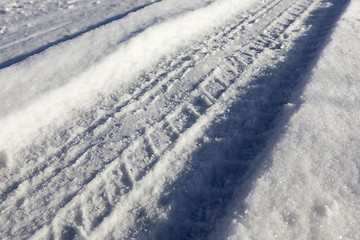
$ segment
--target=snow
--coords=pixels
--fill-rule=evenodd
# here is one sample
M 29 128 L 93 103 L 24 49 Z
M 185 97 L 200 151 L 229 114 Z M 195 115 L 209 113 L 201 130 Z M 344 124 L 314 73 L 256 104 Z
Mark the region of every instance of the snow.
M 183 0 L 90 1 L 80 0 L 4 0 L 0 6 L 0 237 L 4 239 L 359 239 L 360 206 L 359 169 L 359 77 L 360 0 L 302 0 Z
M 195 1 L 184 5 L 175 4 L 174 1 L 166 1 L 157 5 L 146 8 L 135 15 L 109 24 L 105 30 L 101 28 L 85 34 L 72 42 L 61 44 L 45 52 L 41 57 L 35 56 L 35 58 L 6 69 L 0 73 L 0 79 L 2 79 L 1 96 L 2 104 L 0 110 L 3 121 L 0 132 L 3 136 L 0 141 L 1 147 L 11 152 L 11 146 L 4 146 L 9 144 L 17 146 L 22 140 L 30 141 L 36 132 L 42 127 L 66 118 L 74 108 L 84 107 L 93 103 L 94 96 L 109 94 L 114 87 L 127 82 L 134 78 L 137 73 L 149 66 L 165 55 L 175 51 L 197 36 L 205 33 L 229 19 L 240 10 L 249 5 L 251 1 L 238 3 L 232 0 L 220 2 L 188 14 L 183 14 L 179 17 L 158 26 L 149 27 L 143 32 L 137 35 L 115 49 L 111 48 L 113 52 L 105 57 L 100 56 L 108 51 L 109 45 L 116 41 L 124 41 L 130 32 L 137 32 L 146 21 L 162 18 L 167 18 L 201 5 Z M 94 44 L 94 38 L 106 47 L 96 48 L 95 53 L 88 54 Z M 107 39 L 110 33 L 115 31 L 119 28 L 125 28 L 125 32 L 119 32 L 114 39 Z M 102 59 L 85 71 L 82 65 L 86 66 L 95 62 L 98 57 Z M 53 66 L 49 68 L 47 66 L 51 61 Z M 17 110 L 25 105 L 25 109 Z M 78 75 L 81 70 L 85 72 Z
M 231 211 L 239 211 L 234 216 L 233 222 L 228 229 L 230 239 L 359 239 L 360 208 L 359 195 L 360 191 L 359 184 L 360 175 L 359 168 L 359 121 L 360 113 L 359 102 L 360 90 L 359 81 L 360 77 L 357 67 L 360 55 L 359 40 L 360 1 L 352 1 L 349 7 L 338 23 L 330 41 L 321 54 L 318 62 L 308 77 L 308 82 L 303 93 L 299 97 L 294 96 L 291 107 L 297 109 L 285 126 L 280 129 L 279 137 L 273 138 L 274 146 L 269 148 L 261 156 L 269 166 L 259 174 L 252 186 L 251 193 L 245 198 L 246 206 L 244 212 L 240 214 L 244 208 L 234 207 Z M 289 118 L 285 110 L 284 118 Z

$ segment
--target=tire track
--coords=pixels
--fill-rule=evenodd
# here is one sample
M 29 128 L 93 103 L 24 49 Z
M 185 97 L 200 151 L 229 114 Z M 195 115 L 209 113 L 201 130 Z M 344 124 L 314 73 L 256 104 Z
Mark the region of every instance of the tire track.
M 172 81 L 175 79 L 180 79 L 185 72 L 194 65 L 194 59 L 190 61 L 191 57 L 199 51 L 199 48 L 195 48 L 191 53 L 186 53 L 178 58 L 180 59 L 174 62 L 161 63 L 165 65 L 165 69 L 160 74 L 156 73 L 152 75 L 142 76 L 143 82 L 145 82 L 144 86 L 137 87 L 130 96 L 129 96 L 118 105 L 111 105 L 107 110 L 106 108 L 107 113 L 101 117 L 93 117 L 97 114 L 85 115 L 79 119 L 88 118 L 93 119 L 93 121 L 87 129 L 74 137 L 67 139 L 63 146 L 56 146 L 57 150 L 49 156 L 42 157 L 40 152 L 50 148 L 48 145 L 35 147 L 29 151 L 37 157 L 43 158 L 36 161 L 41 164 L 34 166 L 34 161 L 29 161 L 30 169 L 26 169 L 27 176 L 22 176 L 16 180 L 8 187 L 4 190 L 1 196 L 2 200 L 5 201 L 8 195 L 18 188 L 21 183 L 25 181 L 32 181 L 33 176 L 45 177 L 40 173 L 46 172 L 48 168 L 64 169 L 74 164 L 77 161 L 69 160 L 70 164 L 59 160 L 69 153 L 72 147 L 77 146 L 85 139 L 90 139 L 96 130 L 113 119 L 115 115 L 123 114 L 124 115 L 130 112 L 134 109 L 138 109 L 141 102 L 146 102 L 147 99 L 156 94 L 160 90 L 162 85 L 168 84 L 168 81 Z M 77 155 L 80 157 L 85 154 L 91 147 L 87 143 L 83 150 L 79 150 Z M 209 45 L 217 39 L 215 37 L 209 40 Z M 263 12 L 265 10 L 261 7 L 258 11 L 259 17 L 262 9 Z M 208 52 L 202 56 L 206 58 L 210 53 Z M 89 123 L 85 122 L 78 125 L 86 125 Z M 268 8 L 273 7 L 270 3 Z M 35 155 L 37 151 L 38 147 L 38 156 Z M 22 153 L 19 155 L 26 155 L 26 153 Z M 114 101 L 118 101 L 120 99 L 114 99 Z M 76 124 L 72 126 L 76 129 Z M 10 179 L 17 179 L 14 177 Z
M 151 219 L 155 219 L 161 217 L 162 212 L 154 212 L 154 209 L 160 209 L 157 204 L 162 193 L 160 189 L 174 181 L 174 176 L 184 168 L 184 163 L 178 158 L 179 154 L 184 148 L 192 149 L 191 145 L 196 145 L 196 132 L 202 132 L 204 126 L 218 115 L 223 112 L 223 104 L 229 106 L 223 102 L 233 102 L 232 96 L 236 96 L 238 86 L 242 86 L 241 80 L 246 80 L 246 75 L 257 75 L 260 73 L 255 64 L 255 69 L 251 67 L 245 71 L 235 84 L 228 88 L 227 92 L 234 92 L 226 97 L 224 94 L 220 101 L 217 101 L 205 114 L 181 135 L 175 145 L 168 150 L 163 155 L 158 161 L 154 169 L 145 176 L 134 190 L 124 197 L 124 200 L 119 202 L 113 212 L 116 213 L 109 216 L 95 232 L 91 236 L 97 239 L 105 237 L 111 237 L 126 239 L 141 235 L 141 231 L 136 229 L 145 230 L 144 235 L 148 229 Z M 309 0 L 302 10 L 301 22 L 303 23 L 317 2 L 312 3 Z M 118 215 L 124 217 L 128 222 L 117 223 L 116 219 Z M 273 50 L 278 54 L 286 54 L 286 51 L 278 50 Z M 285 46 L 291 44 L 291 42 L 284 42 Z M 109 235 L 109 229 L 115 231 Z M 156 182 L 156 186 L 152 186 L 152 182 Z M 294 31 L 297 32 L 301 30 L 301 28 Z M 254 58 L 255 62 L 260 59 Z M 251 164 L 242 162 L 241 164 Z M 202 133 L 197 134 L 201 137 Z
M 138 108 L 139 102 L 146 101 L 146 98 L 155 94 L 159 89 L 160 84 L 166 85 L 169 80 L 181 78 L 181 75 L 176 75 L 176 71 L 179 70 L 183 73 L 188 69 L 193 66 L 194 60 L 183 71 L 181 67 L 189 62 L 189 56 L 192 56 L 202 49 L 200 47 L 192 50 L 194 52 L 184 54 L 178 61 L 167 63 L 163 63 L 167 69 L 163 70 L 163 74 L 142 76 L 143 80 L 145 86 L 141 86 L 133 90 L 132 95 L 123 100 L 119 105 L 111 105 L 106 111 L 107 113 L 101 117 L 93 117 L 97 114 L 85 115 L 79 119 L 88 118 L 94 122 L 90 123 L 80 123 L 77 125 L 90 125 L 86 130 L 66 140 L 63 146 L 55 146 L 59 149 L 49 156 L 41 156 L 41 152 L 37 156 L 35 155 L 37 151 L 36 147 L 30 151 L 34 156 L 31 160 L 37 157 L 40 158 L 35 161 L 29 161 L 29 164 L 32 169 L 26 169 L 27 176 L 20 176 L 20 179 L 14 176 L 8 180 L 16 179 L 13 183 L 2 192 L 1 199 L 5 202 L 6 197 L 22 183 L 22 182 L 31 180 L 32 177 L 44 172 L 47 168 L 63 162 L 58 160 L 68 153 L 73 146 L 78 146 L 83 139 L 90 138 L 91 134 L 98 128 L 105 124 L 119 113 L 124 112 L 124 114 L 131 111 L 132 108 Z M 274 1 L 269 3 L 266 8 L 261 8 L 252 13 L 252 17 L 261 17 L 265 10 L 270 10 L 281 1 Z M 240 23 L 232 27 L 234 31 L 242 27 L 246 23 L 243 19 Z M 217 44 L 216 40 L 218 36 L 216 36 L 209 40 L 208 45 Z M 51 148 L 47 145 L 38 147 L 38 152 L 45 151 L 43 150 Z M 80 156 L 87 152 L 84 150 L 79 152 L 78 156 Z M 208 52 L 202 56 L 206 58 L 210 53 Z M 26 153 L 21 153 L 18 155 L 26 155 Z M 33 165 L 37 162 L 41 163 L 38 165 Z M 115 98 L 114 102 L 120 100 Z M 61 168 L 61 166 L 57 166 L 56 169 Z M 71 127 L 76 128 L 76 124 Z M 89 149 L 87 145 L 84 149 Z M 252 22 L 251 18 L 248 22 Z M 250 16 L 243 18 L 245 19 Z M 70 160 L 70 162 L 75 162 Z
M 147 173 L 162 159 L 161 155 L 169 155 L 174 146 L 182 142 L 193 128 L 200 128 L 193 125 L 203 125 L 204 117 L 215 104 L 220 105 L 219 100 L 224 94 L 233 95 L 229 89 L 242 74 L 265 49 L 280 49 L 280 36 L 294 21 L 278 26 L 268 25 L 270 17 L 283 24 L 288 17 L 281 15 L 277 17 L 271 12 L 288 11 L 295 10 L 291 3 L 285 3 L 281 1 L 273 1 L 267 7 L 258 9 L 257 19 L 247 18 L 235 27 L 231 27 L 225 44 L 223 40 L 219 41 L 216 36 L 205 44 L 211 51 L 202 51 L 200 46 L 183 57 L 173 65 L 175 73 L 165 70 L 163 75 L 156 75 L 148 78 L 148 88 L 137 88 L 138 96 L 116 106 L 114 111 L 97 120 L 85 131 L 71 140 L 59 151 L 52 157 L 48 157 L 49 162 L 34 174 L 39 180 L 30 177 L 22 182 L 40 183 L 27 191 L 35 191 L 31 198 L 35 203 L 37 198 L 41 201 L 41 196 L 35 196 L 38 191 L 49 190 L 48 197 L 53 195 L 60 200 L 53 199 L 48 201 L 49 206 L 62 211 L 57 214 L 53 212 L 40 212 L 41 217 L 35 215 L 30 221 L 37 220 L 37 226 L 53 222 L 53 229 L 48 230 L 58 236 L 62 234 L 64 229 L 79 235 L 84 235 L 104 226 L 103 220 L 111 217 L 112 212 L 123 202 L 122 198 L 129 199 L 128 194 L 132 194 L 135 185 L 147 178 Z M 152 123 L 145 123 L 146 129 L 141 129 L 136 133 L 134 138 L 119 142 L 117 138 L 111 143 L 111 133 L 121 131 L 121 121 L 130 122 L 128 113 L 136 114 L 147 117 L 146 112 L 141 106 L 145 105 L 150 107 L 154 102 L 171 102 L 169 107 L 162 110 L 158 117 L 152 119 Z M 237 44 L 237 39 L 249 24 L 258 24 L 258 30 L 251 33 L 258 37 L 258 31 L 262 32 L 261 36 L 254 40 L 253 36 L 248 36 L 235 52 L 237 54 L 228 56 L 220 51 L 223 46 L 227 44 Z M 210 67 L 204 70 L 196 70 L 206 63 L 215 63 L 220 55 L 225 61 L 221 67 Z M 69 187 L 74 187 L 67 190 L 66 196 L 57 196 L 54 190 Z M 182 91 L 177 90 L 183 83 L 182 79 L 190 79 L 192 84 L 183 86 Z M 78 175 L 71 176 L 80 166 L 84 167 L 83 172 Z M 192 72 L 204 72 L 203 77 L 191 76 Z M 300 16 L 304 8 L 294 15 L 294 20 Z M 179 66 L 184 66 L 185 71 L 176 72 Z M 85 146 L 79 150 L 72 150 L 81 144 Z M 5 199 L 10 195 L 17 197 L 10 191 L 6 194 Z M 28 234 L 27 224 L 22 232 Z M 76 180 L 77 184 L 66 184 L 63 180 L 70 183 Z M 94 198 L 96 192 L 97 201 L 86 201 Z M 68 152 L 74 156 L 66 160 Z M 59 161 L 64 154 L 66 162 Z M 69 226 L 59 227 L 68 221 Z M 20 200 L 18 210 L 22 207 L 20 203 L 26 201 Z M 43 203 L 32 208 L 38 209 Z M 104 143 L 105 138 L 110 143 Z M 234 32 L 241 32 L 237 36 Z M 307 1 L 306 7 L 311 1 Z M 81 180 L 77 180 L 84 174 Z M 86 207 L 80 207 L 85 203 Z M 101 209 L 96 213 L 95 209 Z M 29 209 L 25 206 L 24 211 Z M 73 216 L 74 220 L 68 217 Z M 23 184 L 19 183 L 17 187 Z
M 136 103 L 140 101 L 140 98 L 147 98 L 151 89 L 157 85 L 150 81 L 148 89 L 146 87 L 138 90 L 138 95 L 133 94 L 134 98 L 117 107 L 116 105 L 115 112 L 111 112 L 93 123 L 87 130 L 74 138 L 69 140 L 67 145 L 60 147 L 60 151 L 55 152 L 52 156 L 48 157 L 44 160 L 40 161 L 42 165 L 33 166 L 34 171 L 24 171 L 30 173 L 29 176 L 15 182 L 3 192 L 2 197 L 3 198 L 2 209 L 8 209 L 8 206 L 12 206 L 13 201 L 17 202 L 15 207 L 20 208 L 24 202 L 24 196 L 29 192 L 35 194 L 39 191 L 44 189 L 51 185 L 51 182 L 57 182 L 51 179 L 56 177 L 65 169 L 71 171 L 70 167 L 85 164 L 93 164 L 86 155 L 90 151 L 94 149 L 98 152 L 98 145 L 102 143 L 85 144 L 84 148 L 79 150 L 73 149 L 71 148 L 79 148 L 82 139 L 90 139 L 93 132 L 115 116 L 119 112 L 123 111 L 123 108 L 131 106 L 131 103 Z M 174 70 L 179 69 L 179 65 L 187 62 L 182 57 L 179 62 L 171 65 Z M 167 75 L 165 70 L 165 74 L 157 76 L 156 78 L 150 78 L 151 80 L 155 79 L 155 82 L 165 82 L 161 80 Z M 95 177 L 97 173 L 85 175 L 86 180 L 85 183 Z M 72 153 L 75 152 L 75 158 L 70 158 L 64 154 L 66 153 Z M 65 201 L 58 204 L 62 205 L 72 198 L 67 197 L 64 197 Z M 48 146 L 42 146 L 38 148 L 40 153 Z M 112 161 L 117 158 L 112 156 L 107 158 Z M 87 168 L 86 171 L 101 171 Z M 35 148 L 32 148 L 31 153 L 37 152 Z M 76 196 L 76 190 L 75 193 L 68 194 L 71 196 Z M 34 161 L 29 161 L 29 165 L 33 165 Z M 63 179 L 65 174 L 61 174 L 63 175 L 57 179 Z M 120 152 L 121 150 L 113 151 L 116 153 Z M 13 193 L 14 190 L 18 190 L 17 192 Z M 175 77 L 170 76 L 172 80 Z M 154 91 L 158 91 L 156 87 Z M 64 159 L 61 158 L 65 155 Z M 11 197 L 7 199 L 9 195 Z
M 169 117 L 170 121 L 166 121 L 165 123 L 160 123 L 165 125 L 165 128 L 170 125 L 169 129 L 177 129 L 172 131 L 174 132 L 169 131 L 169 134 L 164 134 L 170 136 L 167 138 L 171 138 L 171 136 L 181 136 L 181 133 L 186 131 L 183 129 L 186 129 L 197 122 L 196 120 L 200 114 L 196 110 L 196 104 L 193 104 L 193 107 L 185 106 L 181 106 L 181 111 L 177 111 L 178 114 L 174 113 L 175 117 L 171 116 Z M 129 152 L 135 152 L 136 150 L 151 149 L 152 153 L 149 154 L 149 150 L 145 151 L 144 155 L 141 155 L 146 158 L 158 158 L 161 154 L 166 151 L 158 148 L 157 151 L 155 146 L 154 142 L 159 142 L 157 138 L 157 140 L 152 139 L 151 141 L 147 140 L 142 143 L 138 143 L 141 147 L 135 145 L 134 150 Z M 217 99 L 222 95 L 218 94 L 216 90 L 221 91 L 225 84 L 224 83 L 220 83 L 218 88 L 214 91 L 210 93 L 206 90 L 205 95 L 212 96 L 212 100 Z M 211 86 L 212 84 L 205 85 L 211 81 L 209 80 L 205 80 L 202 86 Z M 140 174 L 140 177 L 137 177 L 138 180 L 140 180 L 147 175 Z M 136 151 L 137 156 L 132 159 L 141 159 Z M 146 136 L 150 135 L 154 136 L 154 132 L 152 132 Z M 179 121 L 176 119 L 183 119 L 185 116 L 185 120 Z M 173 122 L 180 122 L 180 125 L 175 123 Z M 145 168 L 142 165 L 140 168 L 141 169 Z M 130 159 L 132 157 L 124 157 Z M 157 162 L 157 160 L 153 160 L 153 162 Z M 145 146 L 150 144 L 150 147 Z M 260 53 L 255 52 L 256 55 Z M 204 105 L 200 106 L 204 108 Z M 158 144 L 159 147 L 162 144 Z M 100 187 L 103 184 L 99 184 Z M 160 127 L 159 129 L 164 129 Z M 177 140 L 172 140 L 173 142 Z M 211 100 L 208 101 L 211 103 Z M 213 79 L 213 81 L 217 81 Z M 155 164 L 151 164 L 152 166 Z M 198 90 L 197 88 L 194 89 Z M 147 157 L 145 155 L 148 155 Z

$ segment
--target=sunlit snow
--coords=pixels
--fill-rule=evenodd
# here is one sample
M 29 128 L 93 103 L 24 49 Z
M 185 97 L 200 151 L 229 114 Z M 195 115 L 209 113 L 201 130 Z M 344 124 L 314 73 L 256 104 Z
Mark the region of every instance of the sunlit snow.
M 360 74 L 358 68 L 360 61 L 360 1 L 337 0 L 183 0 L 92 0 L 3 0 L 0 6 L 0 239 L 360 239 L 360 166 L 358 149 L 360 144 Z

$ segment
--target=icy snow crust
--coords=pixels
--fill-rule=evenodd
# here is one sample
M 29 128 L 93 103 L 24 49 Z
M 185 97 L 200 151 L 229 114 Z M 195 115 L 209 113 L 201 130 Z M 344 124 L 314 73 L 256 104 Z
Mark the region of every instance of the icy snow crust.
M 62 0 L 37 0 L 31 1 L 3 1 L 0 10 L 0 210 L 0 239 L 359 239 L 359 178 L 358 147 L 359 91 L 357 66 L 359 62 L 359 1 L 338 0 L 274 0 L 258 1 L 216 0 L 108 1 Z

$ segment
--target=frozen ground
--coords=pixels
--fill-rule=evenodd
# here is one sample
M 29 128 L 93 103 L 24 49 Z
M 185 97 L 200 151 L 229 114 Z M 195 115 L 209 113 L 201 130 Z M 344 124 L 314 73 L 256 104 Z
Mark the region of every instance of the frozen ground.
M 360 2 L 343 0 L 246 0 L 160 0 L 114 1 L 56 0 L 10 1 L 4 0 L 0 7 L 0 238 L 5 239 L 337 239 L 360 239 L 359 174 L 359 78 Z

